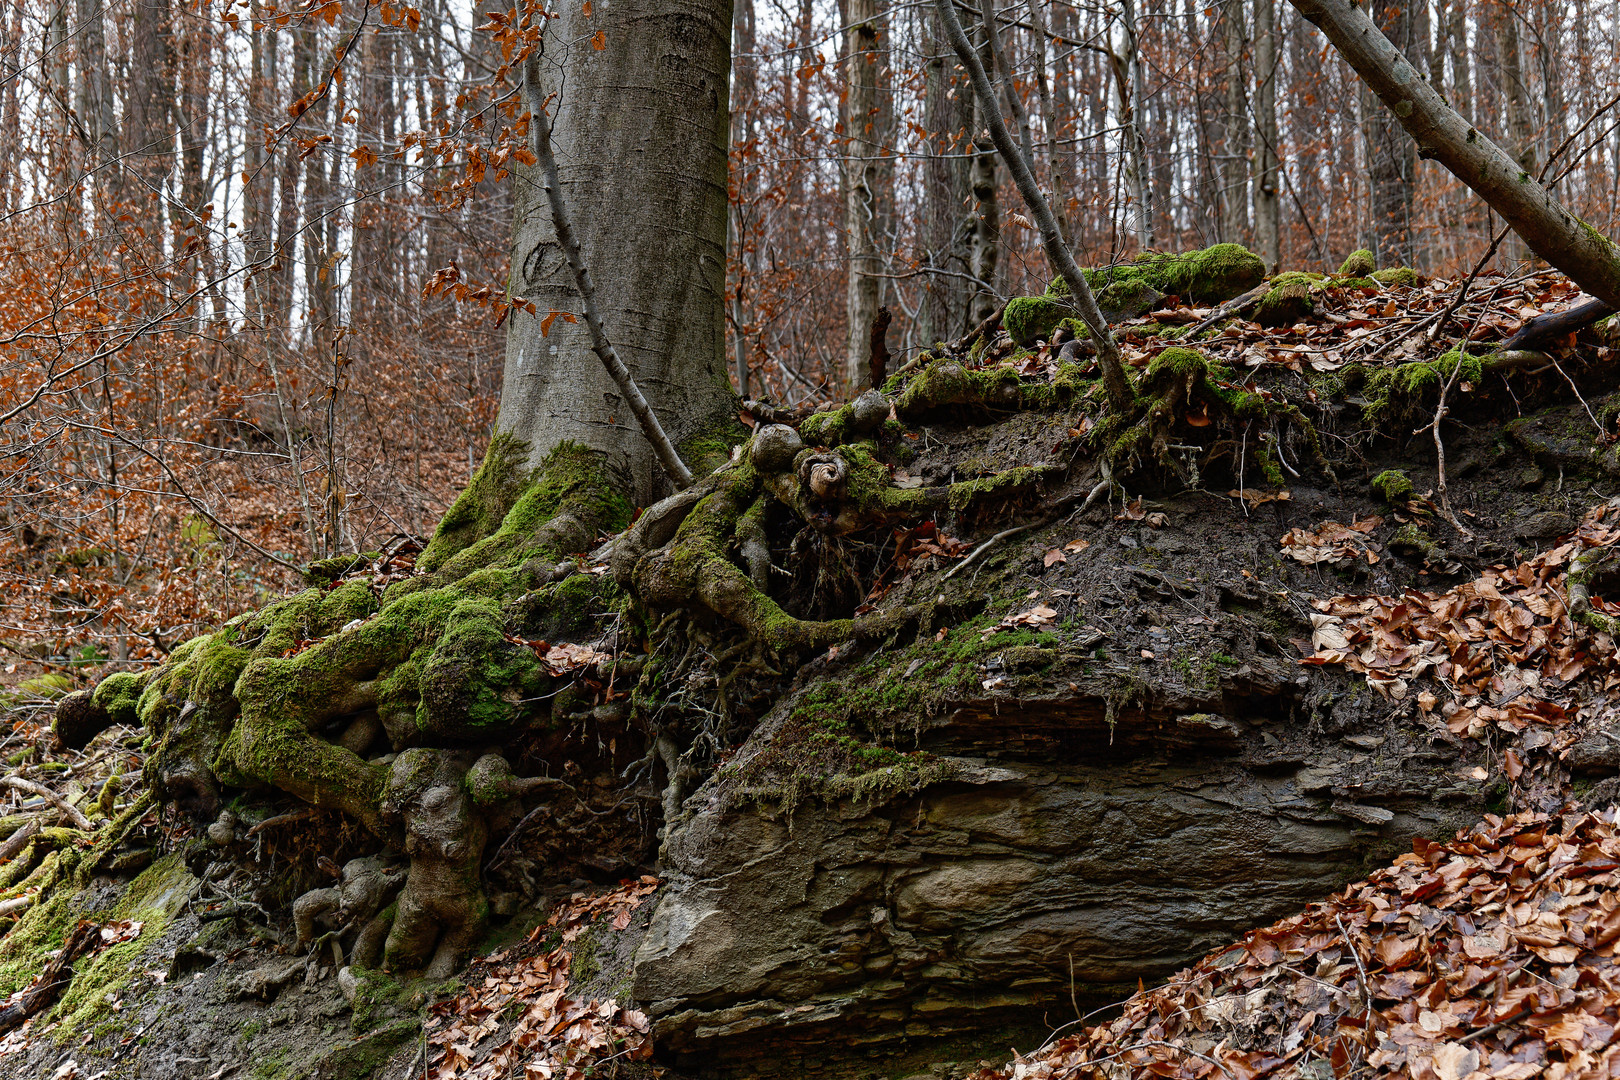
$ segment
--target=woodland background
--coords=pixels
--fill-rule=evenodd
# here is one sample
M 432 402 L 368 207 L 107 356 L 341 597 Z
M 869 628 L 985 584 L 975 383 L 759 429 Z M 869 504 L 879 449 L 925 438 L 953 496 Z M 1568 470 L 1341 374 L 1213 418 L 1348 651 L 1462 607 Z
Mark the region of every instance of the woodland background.
M 521 96 L 491 27 L 513 18 L 503 5 L 316 0 L 288 9 L 258 0 L 0 0 L 0 540 L 0 685 L 40 703 L 106 667 L 157 662 L 174 643 L 287 589 L 306 560 L 427 533 L 481 458 L 498 403 L 511 219 L 505 164 L 524 152 Z M 1355 247 L 1429 274 L 1467 268 L 1495 232 L 1486 207 L 1414 148 L 1317 32 L 1277 0 L 1123 0 L 1107 3 L 1030 0 L 995 9 L 1021 121 L 1083 265 L 1126 261 L 1140 251 L 1241 242 L 1283 268 L 1331 269 Z M 738 390 L 795 405 L 841 397 L 878 306 L 892 310 L 891 347 L 906 354 L 963 333 L 1005 298 L 1045 287 L 1038 240 L 988 142 L 929 4 L 878 0 L 737 0 L 734 19 L 727 346 Z M 1620 0 L 1390 0 L 1376 4 L 1378 21 L 1448 101 L 1537 175 L 1562 146 L 1550 177 L 1563 203 L 1611 236 L 1620 210 L 1620 138 L 1612 112 L 1620 85 Z M 1510 241 L 1496 260 L 1510 274 L 1528 255 Z

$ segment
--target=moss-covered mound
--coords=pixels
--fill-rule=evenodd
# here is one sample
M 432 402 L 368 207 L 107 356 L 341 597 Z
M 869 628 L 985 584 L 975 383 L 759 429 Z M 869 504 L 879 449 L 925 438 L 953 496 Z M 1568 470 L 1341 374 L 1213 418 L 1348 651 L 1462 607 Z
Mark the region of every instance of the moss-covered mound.
M 1176 295 L 1186 301 L 1204 304 L 1221 303 L 1236 297 L 1260 284 L 1265 279 L 1266 269 L 1262 258 L 1235 244 L 1220 244 L 1199 251 L 1183 253 L 1145 253 L 1131 263 L 1085 271 L 1089 287 L 1099 294 L 1110 286 L 1128 282 L 1139 282 L 1165 295 Z M 1059 277 L 1049 287 L 1048 294 L 1059 295 L 1069 292 L 1067 284 Z

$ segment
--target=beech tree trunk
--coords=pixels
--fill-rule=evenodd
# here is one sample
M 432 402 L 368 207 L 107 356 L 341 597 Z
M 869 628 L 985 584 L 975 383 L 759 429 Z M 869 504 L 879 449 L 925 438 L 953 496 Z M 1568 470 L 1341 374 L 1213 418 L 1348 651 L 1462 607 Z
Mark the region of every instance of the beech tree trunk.
M 552 138 L 562 195 L 574 218 L 582 254 L 594 281 L 606 333 L 677 446 L 735 421 L 725 358 L 724 324 L 731 8 L 718 0 L 616 0 L 586 16 L 580 5 L 565 5 L 547 28 L 539 78 L 546 96 L 554 94 Z M 512 313 L 497 428 L 529 442 L 531 465 L 566 440 L 599 452 L 630 487 L 634 500 L 645 506 L 667 491 L 653 448 L 644 437 L 628 404 L 594 352 L 587 322 L 555 319 L 541 332 L 548 311 L 582 313 L 576 282 L 556 233 L 541 177 L 535 168 L 516 170 L 511 292 L 534 303 L 539 314 Z
M 1381 34 L 1364 11 L 1349 0 L 1290 0 L 1294 7 L 1320 29 L 1415 140 L 1421 157 L 1438 161 L 1489 203 L 1535 252 L 1568 275 L 1588 293 L 1620 307 L 1620 248 L 1567 210 L 1509 154 L 1471 126 L 1442 100 L 1390 41 Z

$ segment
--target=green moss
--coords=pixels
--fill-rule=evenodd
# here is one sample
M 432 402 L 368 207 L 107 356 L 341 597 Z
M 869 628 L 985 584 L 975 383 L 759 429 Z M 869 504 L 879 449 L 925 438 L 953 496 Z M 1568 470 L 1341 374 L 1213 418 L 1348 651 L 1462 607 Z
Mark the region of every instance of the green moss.
M 71 692 L 74 688 L 72 679 L 65 675 L 54 673 L 47 673 L 24 680 L 17 685 L 17 697 L 24 701 L 55 700 Z
M 121 672 L 108 676 L 97 685 L 92 696 L 93 703 L 111 716 L 113 723 L 133 726 L 139 723 L 137 708 L 147 680 L 147 673 Z
M 1415 287 L 1418 283 L 1418 276 L 1415 270 L 1408 267 L 1392 267 L 1375 271 L 1369 275 L 1374 281 L 1387 286 L 1393 285 L 1409 287 Z
M 1363 383 L 1363 394 L 1367 404 L 1363 406 L 1364 417 L 1375 422 L 1386 420 L 1405 421 L 1437 398 L 1440 388 L 1460 364 L 1456 381 L 1477 386 L 1484 376 L 1483 358 L 1454 350 L 1433 361 L 1407 363 L 1391 368 L 1374 368 L 1367 371 Z
M 476 570 L 499 566 L 514 567 L 534 557 L 555 559 L 586 547 L 600 533 L 616 533 L 629 522 L 632 508 L 626 493 L 628 485 L 616 481 L 600 455 L 578 444 L 565 442 L 556 446 L 536 470 L 492 534 L 469 544 L 437 565 L 442 578 L 454 579 Z
M 1339 277 L 1362 278 L 1369 278 L 1376 268 L 1376 260 L 1374 255 L 1370 250 L 1361 249 L 1351 253 L 1340 266 L 1337 272 Z
M 302 575 L 304 583 L 309 586 L 317 586 L 331 583 L 347 575 L 364 569 L 374 560 L 380 557 L 380 552 L 373 551 L 350 555 L 343 555 L 313 562 L 304 568 Z
M 523 492 L 530 486 L 534 473 L 527 465 L 529 444 L 502 432 L 492 439 L 479 469 L 440 521 L 428 546 L 418 561 L 423 570 L 434 570 L 450 557 L 494 533 Z
M 807 444 L 827 447 L 839 445 L 846 441 L 854 411 L 852 404 L 845 404 L 838 408 L 814 412 L 799 425 L 800 435 Z
M 1381 283 L 1371 278 L 1363 277 L 1349 277 L 1347 278 L 1336 278 L 1331 283 L 1336 287 L 1346 289 L 1367 290 L 1380 291 L 1383 287 Z
M 750 433 L 732 411 L 682 439 L 677 446 L 677 451 L 695 477 L 706 476 L 729 461 L 733 447 L 748 440 Z
M 375 1080 L 400 1048 L 421 1034 L 421 1020 L 414 1018 L 401 1018 L 383 1026 L 373 1028 L 355 1042 L 335 1048 L 321 1058 L 310 1073 L 298 1074 L 318 1076 L 325 1080 Z
M 1099 307 L 1107 320 L 1113 322 L 1137 317 L 1151 310 L 1164 298 L 1162 293 L 1147 282 L 1138 278 L 1112 282 L 1102 288 L 1096 296 Z
M 1387 470 L 1375 476 L 1371 482 L 1371 489 L 1386 502 L 1392 504 L 1403 504 L 1412 498 L 1415 490 L 1412 482 L 1404 472 L 1399 470 Z
M 1023 346 L 1030 346 L 1041 340 L 1049 340 L 1056 328 L 1074 313 L 1067 299 L 1052 295 L 1018 297 L 1009 301 L 1003 315 L 1003 326 L 1014 342 Z
M 1397 554 L 1418 559 L 1428 559 L 1437 549 L 1438 545 L 1417 522 L 1409 522 L 1398 530 L 1391 538 L 1388 545 L 1389 549 Z
M 1265 278 L 1265 263 L 1257 256 L 1236 244 L 1220 244 L 1201 251 L 1176 254 L 1166 253 L 1146 253 L 1127 265 L 1085 270 L 1088 284 L 1096 292 L 1116 282 L 1141 281 L 1161 293 L 1197 303 L 1221 303 L 1252 289 Z M 1067 292 L 1067 284 L 1058 277 L 1047 290 L 1051 294 Z
M 1312 278 L 1308 275 L 1297 271 L 1276 275 L 1271 281 L 1271 287 L 1258 302 L 1255 312 L 1255 320 L 1265 326 L 1279 326 L 1292 325 L 1314 311 L 1314 301 L 1311 294 Z

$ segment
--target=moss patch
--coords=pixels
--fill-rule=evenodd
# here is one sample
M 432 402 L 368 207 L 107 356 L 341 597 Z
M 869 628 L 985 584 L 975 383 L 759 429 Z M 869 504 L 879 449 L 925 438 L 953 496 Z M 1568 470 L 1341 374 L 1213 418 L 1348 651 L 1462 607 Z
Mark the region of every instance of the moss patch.
M 1315 283 L 1309 275 L 1299 272 L 1288 272 L 1276 276 L 1272 279 L 1270 288 L 1261 298 L 1256 306 L 1255 320 L 1264 326 L 1272 327 L 1290 325 L 1299 321 L 1314 311 L 1314 301 L 1311 294 L 1311 286 Z
M 1407 502 L 1414 496 L 1414 484 L 1402 470 L 1387 470 L 1375 476 L 1371 482 L 1371 489 L 1386 502 L 1392 504 L 1399 504 Z
M 1369 278 L 1376 269 L 1376 260 L 1374 254 L 1369 250 L 1361 249 L 1351 253 L 1340 266 L 1337 272 L 1340 277 L 1361 278 Z
M 1097 293 L 1116 283 L 1139 281 L 1166 295 L 1174 295 L 1195 303 L 1222 303 L 1253 288 L 1265 279 L 1266 269 L 1262 258 L 1235 244 L 1219 244 L 1203 250 L 1185 253 L 1144 253 L 1132 263 L 1084 271 L 1089 286 Z M 1068 286 L 1060 277 L 1048 288 L 1048 294 L 1068 293 Z

